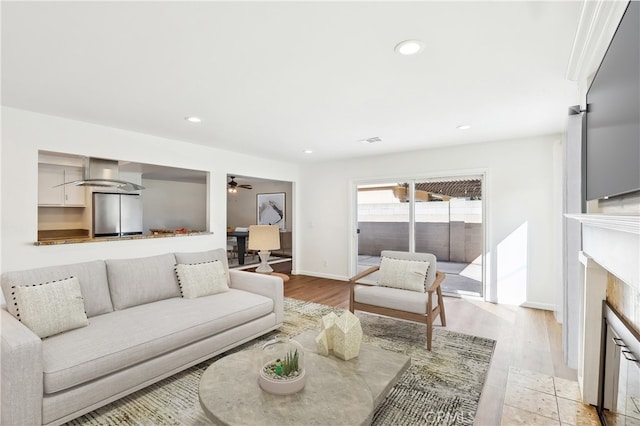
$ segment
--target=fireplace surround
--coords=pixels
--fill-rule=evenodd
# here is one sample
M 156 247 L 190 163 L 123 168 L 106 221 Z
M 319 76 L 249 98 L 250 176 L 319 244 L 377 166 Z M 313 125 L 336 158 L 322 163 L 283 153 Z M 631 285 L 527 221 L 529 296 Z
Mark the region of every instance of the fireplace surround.
M 597 411 L 603 425 L 640 424 L 640 335 L 634 328 L 612 305 L 605 301 L 602 306 L 603 318 L 599 378 L 599 385 Z
M 578 376 L 583 402 L 597 407 L 600 388 L 600 351 L 603 329 L 603 301 L 607 301 L 636 331 L 640 331 L 640 265 L 640 216 L 635 214 L 625 215 L 583 214 L 566 216 L 578 220 L 582 226 L 582 251 L 575 254 L 581 266 L 581 276 L 578 294 L 568 295 L 567 303 L 579 304 L 579 317 L 576 324 L 564 324 L 565 330 L 577 326 L 578 330 L 576 341 L 578 348 Z

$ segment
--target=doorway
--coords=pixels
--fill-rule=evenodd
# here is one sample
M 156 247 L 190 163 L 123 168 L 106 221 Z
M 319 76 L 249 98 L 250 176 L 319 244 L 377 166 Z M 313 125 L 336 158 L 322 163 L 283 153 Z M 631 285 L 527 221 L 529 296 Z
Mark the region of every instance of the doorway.
M 382 181 L 356 185 L 357 242 L 354 247 L 356 272 L 360 272 L 371 266 L 379 265 L 381 250 L 392 250 L 433 253 L 438 258 L 438 269 L 447 275 L 442 287 L 446 295 L 484 297 L 483 268 L 484 236 L 483 213 L 483 175 L 471 175 L 467 176 Z M 374 273 L 369 280 L 376 282 L 377 278 Z
M 293 183 L 237 174 L 227 174 L 227 244 L 228 260 L 230 268 L 239 269 L 253 269 L 261 262 L 256 250 L 250 250 L 248 244 L 248 234 L 249 226 L 259 224 L 277 224 L 280 229 L 280 248 L 270 250 L 270 256 L 268 262 L 274 270 L 287 274 L 291 273 L 293 262 Z M 261 221 L 265 216 L 265 210 L 261 207 L 266 203 L 275 210 L 268 212 L 271 214 L 269 223 Z

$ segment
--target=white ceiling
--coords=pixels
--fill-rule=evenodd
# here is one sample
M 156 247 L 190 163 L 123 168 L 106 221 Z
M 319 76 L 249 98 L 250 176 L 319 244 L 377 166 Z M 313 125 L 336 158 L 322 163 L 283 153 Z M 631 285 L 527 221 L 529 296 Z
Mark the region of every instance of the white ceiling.
M 578 1 L 454 2 L 2 2 L 2 101 L 3 105 L 283 160 L 314 161 L 557 133 L 563 130 L 568 106 L 578 103 L 574 86 L 565 76 L 582 3 Z M 406 57 L 394 53 L 394 45 L 405 39 L 421 39 L 426 49 L 416 56 Z M 378 136 L 384 141 L 366 146 L 358 140 Z M 193 115 L 203 119 L 198 125 L 186 122 L 183 117 Z M 469 131 L 455 130 L 460 123 L 473 125 Z M 302 153 L 305 148 L 315 151 L 309 156 Z

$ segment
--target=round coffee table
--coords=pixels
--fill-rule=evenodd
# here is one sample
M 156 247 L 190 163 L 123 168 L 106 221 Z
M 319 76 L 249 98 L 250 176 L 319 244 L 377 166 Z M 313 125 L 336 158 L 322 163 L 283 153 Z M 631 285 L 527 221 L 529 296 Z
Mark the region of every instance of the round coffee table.
M 295 394 L 282 396 L 269 394 L 261 389 L 258 384 L 259 350 L 245 350 L 225 357 L 213 363 L 202 376 L 199 389 L 199 401 L 206 415 L 217 424 L 230 425 L 343 425 L 358 425 L 371 423 L 374 408 L 372 394 L 365 380 L 342 361 L 319 355 L 310 351 L 305 351 L 306 384 L 303 390 Z

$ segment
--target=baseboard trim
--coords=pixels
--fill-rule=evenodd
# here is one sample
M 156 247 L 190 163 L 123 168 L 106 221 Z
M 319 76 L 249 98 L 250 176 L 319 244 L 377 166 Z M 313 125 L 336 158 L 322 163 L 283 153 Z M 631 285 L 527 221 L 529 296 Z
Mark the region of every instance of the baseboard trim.
M 323 278 L 341 281 L 348 281 L 349 279 L 348 277 L 331 274 L 325 274 L 316 272 L 300 270 L 294 270 L 296 271 L 292 271 L 292 275 L 303 275 L 321 278 Z
M 549 304 L 533 302 L 525 302 L 520 305 L 522 307 L 531 308 L 550 311 L 555 311 L 555 307 L 553 304 Z

